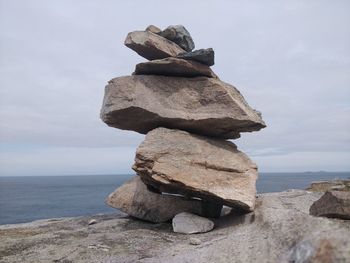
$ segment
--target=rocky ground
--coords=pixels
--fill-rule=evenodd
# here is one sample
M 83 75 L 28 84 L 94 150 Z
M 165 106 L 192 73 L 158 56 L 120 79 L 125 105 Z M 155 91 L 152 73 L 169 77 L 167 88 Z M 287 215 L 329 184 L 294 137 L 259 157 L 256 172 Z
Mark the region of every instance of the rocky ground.
M 301 190 L 291 190 L 286 192 L 262 194 L 258 196 L 257 206 L 254 212 L 243 215 L 230 214 L 215 220 L 215 227 L 213 231 L 207 233 L 192 235 L 173 233 L 171 223 L 154 224 L 119 215 L 101 215 L 90 217 L 67 218 L 43 220 L 25 224 L 9 225 L 0 226 L 0 262 L 153 262 L 302 262 L 350 262 L 350 221 L 309 216 L 309 206 L 323 194 L 309 192 Z M 96 224 L 91 225 L 87 223 L 92 219 L 96 219 Z

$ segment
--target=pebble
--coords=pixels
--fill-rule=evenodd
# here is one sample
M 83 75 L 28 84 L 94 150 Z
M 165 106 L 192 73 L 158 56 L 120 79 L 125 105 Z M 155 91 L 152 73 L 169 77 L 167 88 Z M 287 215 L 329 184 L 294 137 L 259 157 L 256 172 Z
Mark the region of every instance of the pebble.
M 97 223 L 98 222 L 94 219 L 91 219 L 88 223 L 88 225 L 92 225 Z
M 193 245 L 200 245 L 202 242 L 200 239 L 196 238 L 190 238 L 190 244 Z
M 90 249 L 94 249 L 101 250 L 107 252 L 109 251 L 110 247 L 102 244 L 92 244 L 87 247 Z

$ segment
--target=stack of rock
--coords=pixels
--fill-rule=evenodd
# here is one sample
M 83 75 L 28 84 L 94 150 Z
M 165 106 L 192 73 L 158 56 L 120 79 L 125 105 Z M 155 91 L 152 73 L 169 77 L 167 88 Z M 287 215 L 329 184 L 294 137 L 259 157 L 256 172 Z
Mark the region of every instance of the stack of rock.
M 129 32 L 124 44 L 149 61 L 137 64 L 134 73 L 130 76 L 117 77 L 109 81 L 105 89 L 101 118 L 108 125 L 119 129 L 135 131 L 147 135 L 137 150 L 133 168 L 138 174 L 108 196 L 107 203 L 111 206 L 117 208 L 134 217 L 153 222 L 164 222 L 183 212 L 209 217 L 218 217 L 224 204 L 238 211 L 248 212 L 254 210 L 256 195 L 257 166 L 229 140 L 239 138 L 241 132 L 257 131 L 265 127 L 261 114 L 250 107 L 236 88 L 220 80 L 210 68 L 214 63 L 214 52 L 211 48 L 194 50 L 194 43 L 188 31 L 181 25 L 167 27 L 164 31 L 154 26 L 150 26 L 144 31 Z

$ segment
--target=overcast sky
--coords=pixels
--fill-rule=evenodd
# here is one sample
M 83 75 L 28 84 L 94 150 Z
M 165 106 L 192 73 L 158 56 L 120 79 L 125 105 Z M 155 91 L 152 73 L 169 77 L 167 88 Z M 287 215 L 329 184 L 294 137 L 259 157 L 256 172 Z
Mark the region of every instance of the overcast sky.
M 350 171 L 350 1 L 217 1 L 86 1 L 60 1 L 1 0 L 0 13 L 0 126 L 0 175 L 58 175 L 81 174 L 112 174 L 131 173 L 135 150 L 145 136 L 133 132 L 117 130 L 106 126 L 99 118 L 105 84 L 113 77 L 132 74 L 135 64 L 145 60 L 123 45 L 127 33 L 134 30 L 141 30 L 152 24 L 162 28 L 175 24 L 183 24 L 190 32 L 198 49 L 212 47 L 215 51 L 215 63 L 213 69 L 223 81 L 231 83 L 239 89 L 251 106 L 262 112 L 267 128 L 259 132 L 245 133 L 235 143 L 255 161 L 262 172 L 329 171 Z

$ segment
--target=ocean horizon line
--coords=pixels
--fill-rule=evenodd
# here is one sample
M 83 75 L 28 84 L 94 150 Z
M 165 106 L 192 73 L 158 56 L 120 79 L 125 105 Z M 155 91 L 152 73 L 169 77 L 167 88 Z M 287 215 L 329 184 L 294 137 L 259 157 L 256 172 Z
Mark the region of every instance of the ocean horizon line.
M 103 174 L 96 173 L 92 174 L 53 174 L 49 175 L 45 174 L 41 174 L 33 175 L 35 174 L 21 175 L 0 175 L 0 177 L 57 177 L 84 176 L 129 176 L 136 175 L 136 173 L 118 173 L 112 174 L 114 173 L 109 173 Z M 320 170 L 316 171 L 307 171 L 287 172 L 279 171 L 275 172 L 263 171 L 259 171 L 259 174 L 302 174 L 323 173 L 349 173 L 349 177 L 350 175 L 350 170 L 348 171 L 333 171 Z

